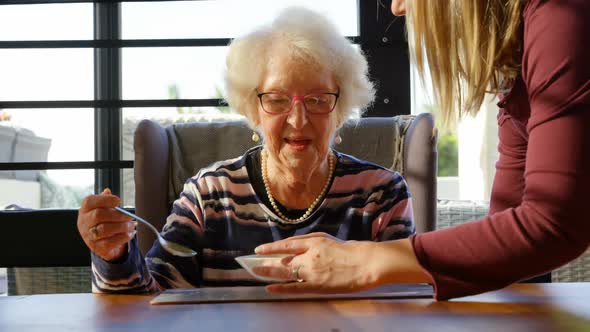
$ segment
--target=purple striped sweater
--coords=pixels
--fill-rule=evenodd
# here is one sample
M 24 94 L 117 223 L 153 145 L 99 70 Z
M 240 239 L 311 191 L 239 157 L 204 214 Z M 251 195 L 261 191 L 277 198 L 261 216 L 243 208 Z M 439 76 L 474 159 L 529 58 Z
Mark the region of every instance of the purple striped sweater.
M 218 162 L 200 170 L 197 175 L 187 180 L 180 196 L 173 204 L 172 210 L 161 233 L 164 238 L 193 248 L 200 254 L 192 258 L 175 257 L 164 251 L 156 241 L 144 259 L 139 250 L 136 239 L 130 242 L 128 254 L 119 262 L 107 262 L 92 254 L 93 288 L 94 292 L 146 292 L 172 288 L 185 288 L 207 286 L 240 286 L 261 284 L 238 265 L 234 258 L 241 255 L 252 254 L 255 247 L 261 244 L 313 232 L 323 232 L 344 240 L 365 240 L 380 241 L 406 238 L 415 232 L 410 195 L 405 181 L 399 173 L 336 151 L 337 162 L 329 190 L 322 202 L 307 219 L 297 224 L 286 224 L 258 197 L 250 180 L 246 163 L 248 155 L 259 152 L 260 147 L 256 147 L 237 158 Z

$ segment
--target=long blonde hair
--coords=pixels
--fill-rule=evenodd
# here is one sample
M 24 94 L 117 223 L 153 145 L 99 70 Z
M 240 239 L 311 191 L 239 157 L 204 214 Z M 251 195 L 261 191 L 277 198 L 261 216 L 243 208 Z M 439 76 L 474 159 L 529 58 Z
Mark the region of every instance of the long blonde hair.
M 407 1 L 407 21 L 408 38 L 412 59 L 416 64 L 423 83 L 427 69 L 431 77 L 435 100 L 446 122 L 457 117 L 478 112 L 486 93 L 497 93 L 501 88 L 502 82 L 516 78 L 520 73 L 521 50 L 521 0 L 425 0 L 423 1 Z

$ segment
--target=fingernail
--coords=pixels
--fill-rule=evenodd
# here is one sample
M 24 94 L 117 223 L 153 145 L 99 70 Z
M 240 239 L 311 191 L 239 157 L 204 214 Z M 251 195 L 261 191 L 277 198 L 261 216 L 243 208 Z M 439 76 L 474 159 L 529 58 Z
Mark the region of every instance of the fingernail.
M 106 189 L 105 187 L 102 193 L 102 194 L 106 194 L 109 195 L 113 193 L 111 192 L 110 188 L 107 187 Z
M 259 246 L 254 249 L 254 251 L 256 254 L 260 254 L 262 252 L 263 246 L 263 245 Z

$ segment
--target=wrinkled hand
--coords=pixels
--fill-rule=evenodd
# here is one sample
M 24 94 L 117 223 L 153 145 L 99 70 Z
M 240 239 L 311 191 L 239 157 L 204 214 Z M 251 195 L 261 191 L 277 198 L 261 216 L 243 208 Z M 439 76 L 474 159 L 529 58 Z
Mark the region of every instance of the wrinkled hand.
M 282 259 L 279 264 L 254 267 L 254 273 L 264 276 L 292 280 L 298 277 L 304 281 L 279 284 L 267 285 L 267 291 L 275 293 L 338 293 L 359 291 L 376 286 L 376 282 L 367 268 L 366 262 L 368 253 L 365 248 L 371 242 L 343 241 L 324 233 L 312 233 L 305 235 L 292 237 L 287 239 L 262 245 L 256 248 L 256 254 L 291 254 L 296 255 Z
M 133 219 L 113 209 L 120 204 L 120 198 L 112 194 L 108 188 L 99 195 L 90 195 L 85 198 L 79 210 L 77 222 L 78 231 L 89 249 L 102 258 L 107 261 L 113 261 L 122 257 L 127 250 L 127 244 L 135 235 L 135 228 L 137 224 Z

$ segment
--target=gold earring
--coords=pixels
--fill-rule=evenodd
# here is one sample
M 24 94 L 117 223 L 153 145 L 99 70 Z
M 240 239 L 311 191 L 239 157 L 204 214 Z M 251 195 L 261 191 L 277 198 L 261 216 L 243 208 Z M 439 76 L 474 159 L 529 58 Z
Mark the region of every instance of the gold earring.
M 340 135 L 338 134 L 335 138 L 334 140 L 335 144 L 340 144 L 342 143 L 342 139 Z
M 253 131 L 253 133 L 251 137 L 252 141 L 257 142 L 261 141 L 260 140 L 260 137 L 256 131 Z

